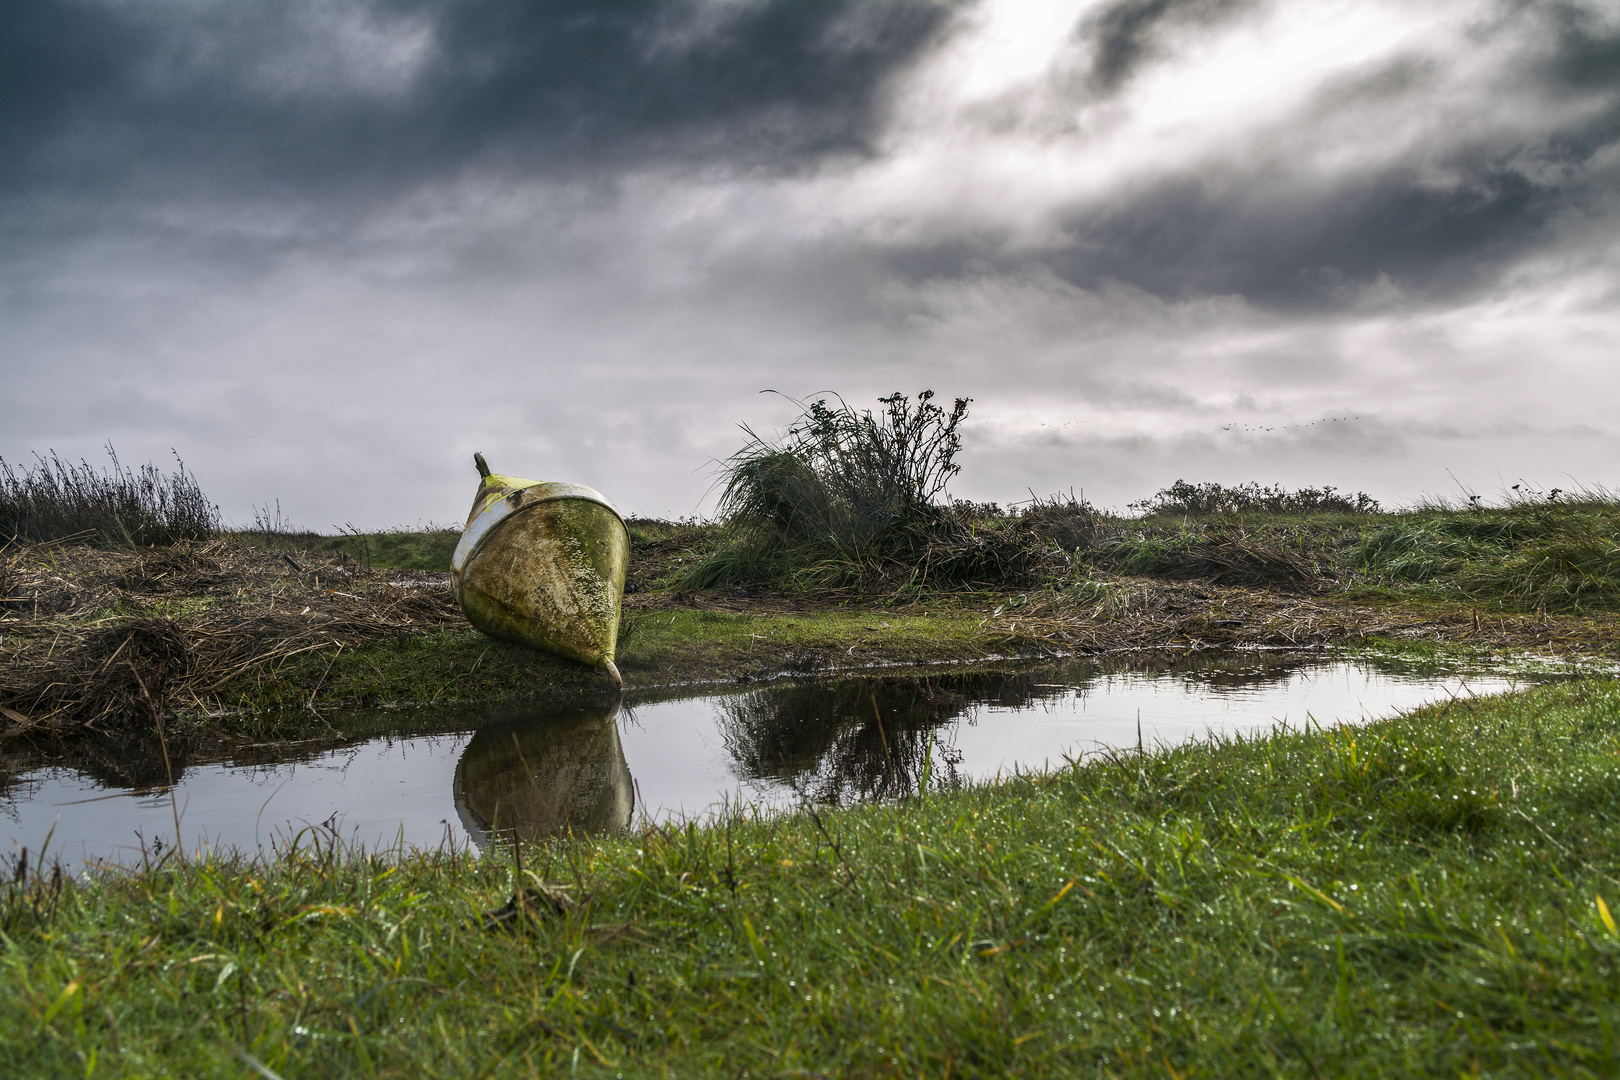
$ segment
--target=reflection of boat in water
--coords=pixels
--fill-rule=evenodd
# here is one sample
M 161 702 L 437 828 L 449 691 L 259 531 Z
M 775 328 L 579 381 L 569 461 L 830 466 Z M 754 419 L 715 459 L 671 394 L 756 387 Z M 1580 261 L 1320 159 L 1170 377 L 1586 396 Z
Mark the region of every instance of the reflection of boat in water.
M 628 533 L 617 511 L 601 494 L 585 486 L 559 482 L 538 482 L 492 473 L 480 454 L 474 456 L 482 478 L 465 530 L 452 558 L 451 585 L 466 618 L 481 631 L 606 669 L 615 683 L 621 682 L 614 661 L 629 547 Z
M 632 783 L 615 720 L 618 704 L 612 706 L 501 722 L 477 730 L 459 758 L 453 784 L 454 802 L 463 825 L 480 847 L 487 847 L 494 833 L 514 831 L 528 840 L 572 832 L 609 832 L 627 827 L 634 807 Z

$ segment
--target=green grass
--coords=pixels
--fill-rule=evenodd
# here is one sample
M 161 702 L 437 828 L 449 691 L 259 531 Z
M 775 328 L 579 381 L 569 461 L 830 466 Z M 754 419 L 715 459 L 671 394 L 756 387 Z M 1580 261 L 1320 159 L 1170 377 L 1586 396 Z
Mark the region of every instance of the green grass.
M 1056 587 L 1092 566 L 1120 573 L 1177 578 L 1210 577 L 1230 583 L 1316 579 L 1321 588 L 1337 584 L 1369 599 L 1378 587 L 1397 594 L 1425 595 L 1507 611 L 1611 611 L 1620 606 L 1620 504 L 1590 500 L 1571 504 L 1541 504 L 1482 510 L 1426 509 L 1386 514 L 1247 512 L 1198 516 L 1158 515 L 1135 519 L 1098 517 L 1096 541 L 1069 560 L 1048 557 L 1034 561 L 1019 588 L 1042 583 Z M 883 592 L 904 584 L 906 559 L 920 564 L 931 543 L 943 554 L 962 538 L 920 538 L 906 557 L 886 560 L 871 552 L 822 541 L 787 544 L 772 536 L 735 529 L 686 571 L 685 586 L 712 589 L 734 582 L 767 582 L 789 590 L 844 589 L 857 593 L 881 579 Z M 970 543 L 995 549 L 997 564 L 1022 567 L 1044 540 L 1019 531 L 1016 517 L 976 522 Z M 930 583 L 980 579 L 971 573 L 941 572 Z
M 1431 584 L 1439 592 L 1511 609 L 1606 610 L 1620 603 L 1620 508 L 1611 502 L 1591 500 L 1569 505 L 1545 504 L 1475 512 L 1418 512 L 1368 531 L 1354 548 L 1349 561 L 1364 572 L 1385 582 Z
M 349 531 L 330 536 L 287 529 L 246 529 L 237 531 L 232 535 L 243 541 L 276 549 L 306 550 L 342 555 L 360 564 L 380 569 L 403 569 L 448 572 L 454 550 L 460 538 L 461 530 L 452 528 L 405 529 L 401 528 L 368 533 Z
M 1620 606 L 1620 504 L 1604 494 L 1571 501 L 1526 503 L 1503 508 L 1466 509 L 1438 507 L 1374 514 L 1248 512 L 1185 517 L 1161 514 L 1128 521 L 1104 521 L 1102 541 L 1078 561 L 1120 572 L 1158 576 L 1209 576 L 1200 553 L 1212 545 L 1292 556 L 1364 602 L 1420 596 L 1505 611 L 1605 612 Z
M 0 894 L 0 1047 L 14 1076 L 245 1075 L 247 1056 L 279 1076 L 725 1076 L 1608 1076 L 1620 1069 L 1620 933 L 1610 909 L 1620 892 L 1620 682 L 1588 679 L 1495 699 L 1455 701 L 1362 729 L 1320 730 L 1121 757 L 880 807 L 661 830 L 525 848 L 523 857 L 344 852 L 310 835 L 275 864 L 254 866 L 222 856 L 79 884 L 8 886 Z M 583 904 L 515 931 L 480 929 L 477 915 L 505 903 L 518 880 L 562 885 Z
M 1512 548 L 1512 522 L 1495 519 L 1489 521 L 1449 518 L 1424 518 L 1386 525 L 1367 534 L 1357 546 L 1355 556 L 1368 568 L 1380 570 L 1388 578 L 1399 581 L 1424 582 L 1455 571 L 1465 562 L 1482 557 L 1502 557 Z
M 423 531 L 397 530 L 375 533 L 354 533 L 322 538 L 319 543 L 320 550 L 345 554 L 355 560 L 374 567 L 449 572 L 452 555 L 461 535 L 460 529 L 435 529 Z
M 869 664 L 924 664 L 981 659 L 1005 647 L 1005 633 L 987 625 L 982 615 L 949 611 L 904 614 L 860 609 L 760 615 L 684 608 L 627 613 L 622 625 L 617 663 L 629 687 L 743 681 Z M 490 638 L 467 626 L 378 642 L 348 651 L 310 653 L 270 672 L 233 684 L 223 702 L 230 707 L 252 710 L 280 709 L 304 704 L 365 706 L 538 699 L 559 703 L 601 695 L 605 686 L 596 670 L 513 643 Z

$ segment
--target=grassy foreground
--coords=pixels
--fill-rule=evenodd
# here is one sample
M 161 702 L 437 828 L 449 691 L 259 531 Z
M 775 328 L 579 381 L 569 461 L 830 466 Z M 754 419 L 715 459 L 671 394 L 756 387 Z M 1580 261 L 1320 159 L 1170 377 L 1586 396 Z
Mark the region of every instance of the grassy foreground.
M 1620 1067 L 1620 932 L 1608 905 L 1620 900 L 1620 681 L 1593 678 L 1498 698 L 1451 702 L 1361 729 L 1321 730 L 1087 761 L 1058 772 L 881 806 L 573 841 L 480 859 L 464 853 L 362 855 L 326 845 L 313 833 L 271 866 L 215 858 L 74 882 L 31 879 L 0 890 L 0 1055 L 13 1075 L 450 1076 L 579 1074 L 641 1076 L 1094 1075 L 1098 1076 L 1613 1075 Z M 481 926 L 480 914 L 503 906 L 525 882 L 533 915 Z

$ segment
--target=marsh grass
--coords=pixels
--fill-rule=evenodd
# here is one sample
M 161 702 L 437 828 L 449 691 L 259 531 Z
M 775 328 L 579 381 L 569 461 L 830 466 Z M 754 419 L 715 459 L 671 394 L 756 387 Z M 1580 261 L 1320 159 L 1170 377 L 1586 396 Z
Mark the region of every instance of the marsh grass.
M 465 624 L 444 583 L 409 571 L 361 571 L 351 561 L 313 553 L 269 550 L 230 536 L 199 543 L 181 542 L 161 550 L 118 551 L 74 545 L 14 544 L 7 561 L 8 602 L 0 611 L 0 705 L 4 710 L 0 739 L 130 735 L 155 732 L 174 709 L 210 710 L 221 704 L 218 695 L 251 696 L 268 681 L 280 696 L 311 700 L 336 658 L 366 644 Z M 288 668 L 316 667 L 308 685 L 286 686 L 277 677 Z
M 1526 610 L 1545 609 L 1580 611 L 1609 609 L 1620 602 L 1620 502 L 1604 495 L 1557 503 L 1522 504 L 1505 508 L 1466 511 L 1424 509 L 1369 531 L 1350 553 L 1350 564 L 1376 580 L 1432 585 L 1479 602 Z
M 318 828 L 282 844 L 274 860 L 151 854 L 149 870 L 108 870 L 82 883 L 29 876 L 0 887 L 0 1048 L 15 1075 L 470 1076 L 474 1075 L 1119 1076 L 1613 1075 L 1618 1067 L 1620 935 L 1611 907 L 1620 895 L 1620 683 L 1592 679 L 1487 700 L 1461 699 L 1361 728 L 1304 729 L 1244 740 L 1090 757 L 1053 771 L 855 809 L 763 818 L 732 811 L 711 822 L 493 851 L 359 852 Z
M 1601 490 L 1557 497 L 1516 497 L 1503 507 L 1433 500 L 1409 510 L 1376 513 L 1340 508 L 1195 510 L 1203 504 L 1189 496 L 1180 510 L 1168 511 L 1162 505 L 1169 490 L 1137 505 L 1154 507 L 1154 512 L 1136 519 L 1101 518 L 1095 544 L 1077 560 L 1077 567 L 1233 585 L 1260 585 L 1318 592 L 1338 587 L 1360 598 L 1421 596 L 1506 611 L 1604 612 L 1620 604 L 1620 500 Z M 1313 495 L 1330 489 L 1304 489 Z
M 996 505 L 940 500 L 945 481 L 958 472 L 959 428 L 968 400 L 959 398 L 950 415 L 931 403 L 932 393 L 924 391 L 914 412 L 902 394 L 883 399 L 885 417 L 815 401 L 781 439 L 769 440 L 747 430 L 748 443 L 722 465 L 725 542 L 687 571 L 682 584 L 699 590 L 750 582 L 802 590 L 862 588 L 907 595 L 932 587 L 981 586 L 1024 587 L 1044 580 L 1057 586 L 1085 568 L 1234 584 L 1315 590 L 1336 578 L 1342 543 L 1323 551 L 1322 534 L 1362 530 L 1379 505 L 1362 491 L 1349 496 L 1329 487 L 1297 489 L 1181 481 L 1131 506 L 1143 515 L 1135 520 L 1112 517 L 1071 496 L 1034 499 L 1010 513 Z
M 1137 518 L 1103 518 L 1086 565 L 1111 572 L 1208 581 L 1215 584 L 1268 586 L 1293 590 L 1320 591 L 1341 577 L 1346 551 L 1372 525 L 1383 519 L 1378 503 L 1365 493 L 1344 494 L 1329 486 L 1290 489 L 1251 482 L 1228 486 L 1179 480 L 1150 497 L 1130 504 Z
M 245 542 L 278 551 L 336 555 L 362 569 L 394 569 L 449 572 L 453 552 L 461 534 L 460 527 L 432 524 L 367 531 L 359 529 L 350 524 L 335 528 L 332 534 L 323 534 L 297 526 L 284 516 L 278 499 L 273 507 L 269 504 L 255 508 L 253 526 L 232 531 L 234 537 Z
M 143 547 L 210 538 L 220 530 L 219 508 L 210 503 L 177 454 L 175 472 L 166 475 L 150 462 L 135 470 L 121 465 L 110 442 L 106 448 L 112 466 L 98 471 L 84 461 L 74 464 L 52 453 L 23 468 L 0 460 L 0 545 L 16 539 L 38 542 L 71 539 L 106 546 Z
M 1143 530 L 1101 543 L 1088 561 L 1092 565 L 1120 573 L 1202 580 L 1226 585 L 1265 585 L 1293 589 L 1311 589 L 1336 577 L 1333 561 L 1309 541 L 1316 539 L 1309 530 L 1267 528 L 1254 532 L 1221 528 L 1208 529 L 1183 526 L 1172 529 Z

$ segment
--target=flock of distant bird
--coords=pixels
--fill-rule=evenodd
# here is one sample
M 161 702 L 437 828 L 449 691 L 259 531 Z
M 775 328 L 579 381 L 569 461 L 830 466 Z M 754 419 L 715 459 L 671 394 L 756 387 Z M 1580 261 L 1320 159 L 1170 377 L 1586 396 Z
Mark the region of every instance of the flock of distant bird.
M 1307 428 L 1323 424 L 1360 419 L 1359 414 L 1349 416 L 1326 418 L 1302 424 L 1296 424 L 1276 426 L 1264 426 L 1235 423 L 1221 426 L 1221 430 L 1226 431 L 1259 432 L 1270 432 L 1278 430 L 1290 430 Z

